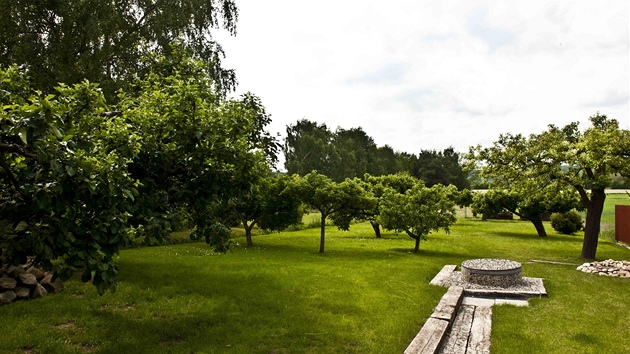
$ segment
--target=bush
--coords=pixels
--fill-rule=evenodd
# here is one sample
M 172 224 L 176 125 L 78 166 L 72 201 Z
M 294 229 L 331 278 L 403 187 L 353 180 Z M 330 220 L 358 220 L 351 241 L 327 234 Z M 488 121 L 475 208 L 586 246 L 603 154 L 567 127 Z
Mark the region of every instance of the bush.
M 551 215 L 551 224 L 554 229 L 558 232 L 569 235 L 581 230 L 582 230 L 582 218 L 576 211 L 570 211 L 565 213 L 555 213 Z

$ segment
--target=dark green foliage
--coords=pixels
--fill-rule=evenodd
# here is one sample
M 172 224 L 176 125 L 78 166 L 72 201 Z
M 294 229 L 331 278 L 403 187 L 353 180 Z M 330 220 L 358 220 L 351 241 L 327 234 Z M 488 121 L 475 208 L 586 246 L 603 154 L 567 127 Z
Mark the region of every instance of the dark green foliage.
M 296 174 L 304 176 L 315 170 L 323 174 L 328 176 L 332 175 L 331 167 L 335 165 L 332 161 L 333 157 L 332 134 L 325 124 L 318 125 L 317 123 L 302 119 L 295 124 L 287 126 L 287 135 L 282 149 L 285 156 L 285 164 L 288 174 Z
M 470 187 L 470 184 L 460 162 L 460 156 L 451 146 L 440 152 L 433 150 L 422 150 L 417 156 L 417 160 L 415 160 L 412 174 L 419 179 L 424 181 L 427 186 L 432 186 L 436 184 L 440 184 L 447 185 L 451 184 L 456 186 L 459 190 Z
M 340 182 L 347 178 L 361 177 L 367 173 L 376 176 L 394 174 L 401 172 L 408 172 L 413 176 L 424 181 L 429 186 L 440 183 L 445 185 L 452 184 L 461 189 L 469 187 L 467 175 L 463 170 L 459 161 L 461 156 L 450 147 L 441 152 L 433 150 L 422 150 L 418 155 L 395 151 L 387 145 L 378 148 L 372 138 L 365 133 L 361 127 L 348 129 L 338 128 L 335 132 L 331 132 L 325 124 L 319 125 L 303 118 L 295 124 L 287 126 L 287 136 L 283 148 L 285 159 L 285 167 L 290 175 L 294 173 L 304 176 L 314 170 L 327 176 L 336 182 Z
M 452 224 L 456 221 L 455 214 L 455 205 L 451 196 L 456 193 L 456 189 L 453 185 L 445 187 L 439 184 L 427 188 L 421 183 L 417 183 L 411 188 L 402 193 L 390 188 L 386 190 L 382 198 L 380 218 L 383 227 L 398 232 L 404 232 L 415 240 L 414 252 L 419 252 L 420 239 L 425 239 L 429 233 L 443 229 L 448 232 Z
M 212 40 L 211 30 L 223 28 L 235 35 L 238 11 L 233 0 L 190 0 L 186 1 L 100 0 L 27 1 L 1 0 L 0 22 L 2 26 L 0 33 L 0 65 L 7 66 L 13 64 L 24 65 L 33 77 L 34 86 L 47 93 L 60 82 L 74 84 L 86 79 L 101 83 L 108 100 L 115 98 L 116 90 L 127 87 L 135 75 L 144 73 L 153 63 L 141 60 L 149 54 L 171 55 L 170 44 L 178 40 L 197 58 L 203 58 L 221 92 L 232 89 L 236 83 L 233 71 L 221 69 L 220 59 L 223 55 L 221 47 Z
M 606 197 L 605 190 L 611 183 L 611 175 L 630 176 L 630 130 L 619 129 L 619 122 L 599 113 L 590 117 L 591 126 L 580 132 L 578 122 L 571 123 L 561 128 L 550 125 L 547 131 L 527 137 L 520 135 L 503 134 L 490 148 L 475 147 L 470 149 L 468 170 L 482 168 L 481 177 L 491 179 L 495 186 L 505 189 L 518 189 L 522 195 L 527 197 L 540 195 L 537 191 L 546 191 L 551 186 L 565 190 L 574 189 L 580 198 L 582 205 L 586 210 L 586 219 L 582 258 L 587 259 L 595 259 L 600 229 L 600 222 Z
M 297 224 L 301 221 L 304 210 L 301 206 L 301 201 L 299 197 L 299 177 L 296 175 L 292 177 L 285 175 L 274 176 L 270 175 L 259 180 L 248 190 L 244 190 L 238 195 L 230 200 L 230 211 L 244 227 L 248 247 L 253 245 L 251 230 L 256 224 L 262 229 L 270 231 L 281 231 L 292 225 Z
M 185 52 L 178 52 L 174 61 L 166 57 L 161 58 L 160 68 L 170 68 L 151 73 L 133 84 L 138 88 L 133 94 L 120 94 L 120 105 L 126 119 L 138 132 L 142 139 L 142 148 L 129 167 L 131 175 L 139 181 L 139 197 L 136 204 L 132 225 L 142 225 L 149 236 L 159 238 L 171 231 L 171 224 L 168 218 L 182 208 L 187 209 L 195 229 L 191 235 L 192 239 L 203 239 L 220 250 L 226 250 L 229 246 L 229 232 L 222 222 L 230 200 L 251 189 L 252 184 L 268 171 L 268 164 L 276 160 L 276 142 L 263 128 L 271 121 L 258 98 L 248 93 L 237 99 L 224 100 L 216 91 L 214 83 L 203 62 L 190 58 Z M 165 77 L 162 72 L 172 72 Z
M 325 226 L 327 218 L 330 217 L 335 225 L 342 230 L 348 230 L 352 220 L 361 217 L 364 210 L 369 210 L 373 208 L 376 201 L 371 194 L 364 189 L 360 180 L 356 179 L 347 179 L 340 183 L 336 183 L 326 176 L 313 171 L 305 176 L 302 180 L 300 187 L 300 195 L 302 200 L 312 208 L 320 212 L 321 216 L 320 223 L 321 227 L 319 252 L 323 253 L 325 249 Z
M 582 230 L 582 218 L 577 212 L 573 211 L 569 211 L 564 213 L 555 213 L 551 215 L 551 224 L 554 229 L 558 232 L 569 235 L 573 234 L 578 231 Z
M 0 102 L 4 108 L 0 113 L 1 130 L 0 137 L 0 182 L 2 193 L 0 204 L 0 219 L 13 228 L 13 232 L 2 236 L 0 252 L 4 253 L 5 261 L 12 264 L 24 263 L 32 256 L 31 262 L 52 270 L 54 260 L 56 275 L 67 279 L 77 269 L 84 269 L 83 281 L 91 280 L 101 294 L 112 285 L 118 270 L 113 258 L 124 241 L 126 225 L 135 199 L 138 195 L 137 184 L 127 171 L 127 164 L 137 155 L 140 148 L 139 138 L 131 127 L 120 117 L 100 114 L 106 109 L 104 98 L 93 84 L 83 83 L 71 87 L 60 86 L 55 95 L 44 95 L 33 90 L 24 74 L 15 67 L 0 71 Z

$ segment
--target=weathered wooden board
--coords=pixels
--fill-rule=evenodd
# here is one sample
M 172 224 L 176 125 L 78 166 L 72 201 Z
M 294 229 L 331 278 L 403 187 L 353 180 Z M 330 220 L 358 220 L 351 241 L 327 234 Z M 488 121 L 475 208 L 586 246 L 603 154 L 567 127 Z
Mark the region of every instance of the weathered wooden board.
M 456 268 L 456 265 L 445 265 L 435 277 L 431 280 L 430 284 L 432 285 L 443 286 L 447 286 L 446 282 L 451 276 L 453 272 Z
M 429 318 L 424 325 L 421 330 L 416 336 L 404 352 L 406 354 L 431 354 L 436 353 L 448 329 L 449 323 L 448 321 L 433 318 Z
M 469 354 L 490 354 L 490 349 L 491 322 L 492 316 L 492 307 L 478 306 L 475 310 L 466 353 Z
M 475 307 L 473 306 L 462 305 L 459 309 L 457 316 L 450 330 L 447 335 L 443 345 L 439 353 L 450 354 L 466 354 L 467 347 L 472 324 Z

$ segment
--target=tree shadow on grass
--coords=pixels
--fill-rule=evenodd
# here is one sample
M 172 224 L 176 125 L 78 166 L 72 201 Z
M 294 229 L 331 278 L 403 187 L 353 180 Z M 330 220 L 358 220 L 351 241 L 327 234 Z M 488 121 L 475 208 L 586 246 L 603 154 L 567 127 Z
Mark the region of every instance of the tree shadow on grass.
M 574 235 L 572 236 L 548 235 L 547 237 L 541 237 L 534 233 L 509 232 L 503 231 L 487 231 L 486 234 L 501 237 L 506 237 L 523 240 L 535 241 L 535 240 L 551 242 L 582 243 L 583 239 L 583 236 Z

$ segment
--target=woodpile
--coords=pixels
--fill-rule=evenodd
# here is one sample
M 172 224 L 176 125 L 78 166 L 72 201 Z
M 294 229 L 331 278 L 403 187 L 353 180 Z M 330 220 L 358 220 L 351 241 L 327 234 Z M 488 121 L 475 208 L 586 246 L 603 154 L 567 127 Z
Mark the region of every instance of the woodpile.
M 64 289 L 63 283 L 60 279 L 52 280 L 53 276 L 51 273 L 45 272 L 40 269 L 32 267 L 25 268 L 21 266 L 10 266 L 7 268 L 0 268 L 0 304 L 10 303 L 18 300 L 39 298 L 50 293 L 58 293 Z

